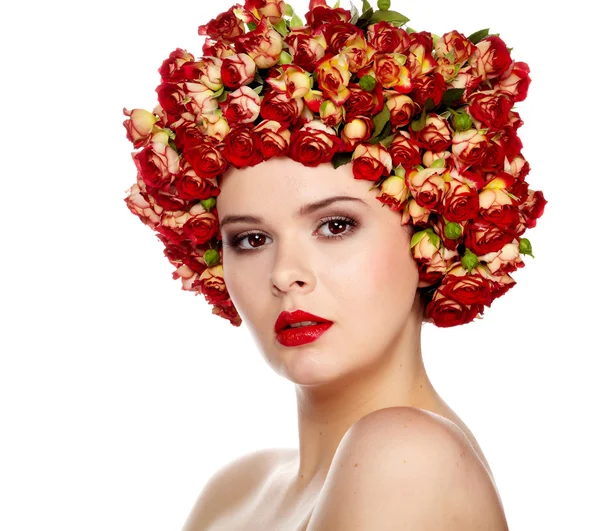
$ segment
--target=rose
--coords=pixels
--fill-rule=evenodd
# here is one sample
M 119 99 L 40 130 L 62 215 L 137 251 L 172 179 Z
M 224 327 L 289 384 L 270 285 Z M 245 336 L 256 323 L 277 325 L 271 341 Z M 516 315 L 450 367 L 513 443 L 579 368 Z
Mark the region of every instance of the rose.
M 426 318 L 430 319 L 439 327 L 451 327 L 465 324 L 474 320 L 483 309 L 481 305 L 465 305 L 453 299 L 446 297 L 437 290 L 431 302 L 427 305 L 426 312 Z
M 492 302 L 490 286 L 490 282 L 475 269 L 470 274 L 461 264 L 449 270 L 438 289 L 441 294 L 464 305 L 484 305 L 489 306 Z
M 161 224 L 155 229 L 164 237 L 160 239 L 165 241 L 165 237 L 170 242 L 180 245 L 187 240 L 187 236 L 183 232 L 182 228 L 185 223 L 190 217 L 190 213 L 186 211 L 171 211 L 165 210 L 161 216 Z
M 284 0 L 246 0 L 244 8 L 254 14 L 257 19 L 261 19 L 261 16 L 266 17 L 272 24 L 276 24 L 277 22 L 281 21 L 286 9 Z
M 322 163 L 331 161 L 335 153 L 344 148 L 344 143 L 336 134 L 334 129 L 326 126 L 319 121 L 315 120 L 306 124 L 299 130 L 293 132 L 290 141 L 290 148 L 288 156 L 294 160 L 308 166 L 316 166 Z
M 179 196 L 176 186 L 175 181 L 167 183 L 160 188 L 146 187 L 146 192 L 149 199 L 151 198 L 154 202 L 166 210 L 171 211 L 175 211 L 186 210 L 189 205 L 189 201 Z
M 236 50 L 229 44 L 222 41 L 214 41 L 210 39 L 206 39 L 202 49 L 204 56 L 216 57 L 222 59 L 236 54 Z
M 212 311 L 213 314 L 226 319 L 230 321 L 233 326 L 240 326 L 242 321 L 235 307 L 230 299 L 229 299 L 218 304 L 213 306 Z
M 244 53 L 241 53 L 225 58 L 222 62 L 220 73 L 224 84 L 228 87 L 233 89 L 237 89 L 244 85 L 250 84 L 254 79 L 256 71 L 256 64 L 250 56 Z
M 238 53 L 245 52 L 254 60 L 259 69 L 269 68 L 277 64 L 280 55 L 283 49 L 283 37 L 274 29 L 268 27 L 266 18 L 263 18 L 255 30 L 239 36 L 236 40 L 236 46 Z
M 352 17 L 351 11 L 341 8 L 334 9 L 326 5 L 319 5 L 307 12 L 305 16 L 307 24 L 313 29 L 317 29 L 323 25 L 328 24 L 332 24 L 340 22 L 349 22 Z
M 422 154 L 422 165 L 426 167 L 432 167 L 436 161 L 441 159 L 444 160 L 444 166 L 449 168 L 453 167 L 452 154 L 447 151 L 435 152 L 428 150 Z
M 475 53 L 476 48 L 469 39 L 454 29 L 440 37 L 435 44 L 436 57 L 447 59 L 452 65 L 456 65 L 460 67 Z
M 182 199 L 189 200 L 202 200 L 220 195 L 220 189 L 212 183 L 208 178 L 198 176 L 190 164 L 187 164 L 176 178 L 175 185 L 179 195 Z
M 447 120 L 433 113 L 427 115 L 424 126 L 421 130 L 416 132 L 414 137 L 419 146 L 437 152 L 445 151 L 452 143 L 452 135 L 450 127 Z
M 142 147 L 149 139 L 155 124 L 158 119 L 154 114 L 142 109 L 133 109 L 131 112 L 124 108 L 123 113 L 129 118 L 123 122 L 123 124 L 127 132 L 127 139 L 132 142 L 135 148 Z
M 457 255 L 456 251 L 444 248 L 439 237 L 433 228 L 429 228 L 425 230 L 415 233 L 412 240 L 412 253 L 414 258 L 417 263 L 419 272 L 419 283 L 420 287 L 434 284 L 442 279 L 446 272 L 455 262 Z
M 126 204 L 129 210 L 135 215 L 145 224 L 154 230 L 160 221 L 160 216 L 163 210 L 163 208 L 146 200 L 142 194 L 138 183 L 131 186 L 125 199 Z
M 214 92 L 204 85 L 200 83 L 187 82 L 184 83 L 185 91 L 185 95 L 188 100 L 185 104 L 186 109 L 195 115 L 199 115 L 208 114 L 214 112 L 219 106 L 217 99 Z
M 347 57 L 343 54 L 331 57 L 326 55 L 322 60 L 318 62 L 315 70 L 318 84 L 322 90 L 325 97 L 331 99 L 336 105 L 340 106 L 347 100 L 350 95 L 348 88 L 347 89 L 350 80 L 351 74 L 348 69 Z
M 480 214 L 483 219 L 499 227 L 508 231 L 512 230 L 512 227 L 518 222 L 518 212 L 514 200 L 510 197 L 505 189 L 492 188 L 488 188 L 489 185 L 479 192 L 479 198 Z
M 382 110 L 384 103 L 383 88 L 379 84 L 372 92 L 368 92 L 362 89 L 359 85 L 353 84 L 349 84 L 348 89 L 350 93 L 348 99 L 344 102 L 343 106 L 345 110 L 345 119 L 350 120 L 358 116 L 373 116 Z
M 397 132 L 401 127 L 405 126 L 411 122 L 416 110 L 416 106 L 412 99 L 409 96 L 400 94 L 391 94 L 385 103 L 390 111 L 390 120 L 393 132 Z
M 380 187 L 380 192 L 376 199 L 389 206 L 392 211 L 398 211 L 404 209 L 408 201 L 409 191 L 404 178 L 396 175 L 393 175 L 384 180 Z
M 513 103 L 522 101 L 526 98 L 531 80 L 529 75 L 530 71 L 529 66 L 523 62 L 515 62 L 493 85 L 494 90 L 509 96 Z
M 381 144 L 359 144 L 354 151 L 352 157 L 353 164 L 352 171 L 355 179 L 360 179 L 372 181 L 377 181 L 383 175 L 390 175 L 392 168 L 392 161 L 391 156 Z
M 198 61 L 194 62 L 191 61 L 182 65 L 181 69 L 183 73 L 185 81 L 199 82 L 213 91 L 217 91 L 223 87 L 221 76 L 222 59 L 214 57 L 204 57 Z
M 234 42 L 238 36 L 242 36 L 244 33 L 244 23 L 235 14 L 236 6 L 232 6 L 228 11 L 220 14 L 205 25 L 198 26 L 198 34 L 202 36 L 206 35 L 214 39 L 226 42 Z
M 427 226 L 431 212 L 430 210 L 419 205 L 413 198 L 409 198 L 406 209 L 410 216 L 414 225 L 419 226 Z
M 447 221 L 460 223 L 476 217 L 479 207 L 479 195 L 477 191 L 471 187 L 452 178 L 449 184 L 449 188 L 443 199 L 442 206 L 442 214 Z
M 191 290 L 194 283 L 197 279 L 200 274 L 185 264 L 182 265 L 180 265 L 172 275 L 174 280 L 181 279 L 182 285 L 182 289 L 187 290 Z
M 446 90 L 446 84 L 443 76 L 436 72 L 429 75 L 423 75 L 416 77 L 412 80 L 412 90 L 411 94 L 413 101 L 422 107 L 424 107 L 427 100 L 431 98 L 433 101 L 435 106 L 437 106 L 441 103 L 443 94 Z
M 206 243 L 218 233 L 219 226 L 217 217 L 211 212 L 207 212 L 203 211 L 201 214 L 193 215 L 187 220 L 182 229 L 187 238 L 195 245 L 200 245 Z M 191 214 L 195 207 L 191 208 L 190 212 Z
M 500 251 L 489 253 L 479 257 L 480 262 L 485 262 L 491 273 L 495 274 L 499 273 L 504 274 L 512 272 L 525 265 L 521 257 L 518 242 L 515 241 L 510 243 L 505 244 Z
M 403 29 L 397 27 L 386 21 L 382 21 L 368 26 L 367 31 L 368 40 L 373 47 L 380 53 L 404 53 L 410 44 L 410 39 L 408 33 Z
M 519 211 L 520 221 L 524 224 L 526 228 L 532 228 L 536 226 L 537 220 L 543 214 L 546 203 L 547 205 L 547 200 L 545 199 L 542 191 L 537 191 L 529 190 L 528 193 L 527 200 L 520 206 Z
M 474 65 L 484 81 L 488 79 L 497 78 L 506 72 L 509 68 L 512 62 L 508 48 L 502 39 L 497 36 L 492 35 L 482 39 L 476 46 L 479 52 L 473 56 L 474 61 Z
M 462 96 L 458 101 L 458 103 L 465 103 L 474 91 L 474 90 L 478 88 L 482 80 L 481 76 L 477 74 L 474 70 L 470 69 L 465 70 L 466 66 L 454 77 L 447 81 L 448 88 L 464 89 L 464 92 Z
M 284 128 L 279 122 L 271 120 L 264 120 L 259 125 L 254 128 L 255 138 L 255 143 L 262 155 L 265 161 L 273 157 L 286 155 L 289 148 L 291 135 L 290 131 Z
M 452 152 L 455 160 L 465 167 L 477 164 L 481 161 L 486 151 L 487 142 L 485 136 L 476 129 L 468 129 L 470 130 L 455 133 L 452 138 Z
M 304 107 L 304 103 L 302 99 L 289 99 L 286 95 L 274 91 L 270 91 L 265 95 L 261 104 L 260 114 L 264 120 L 274 120 L 279 122 L 283 127 L 288 128 L 296 123 Z
M 401 165 L 407 170 L 411 169 L 415 166 L 421 164 L 422 160 L 419 146 L 415 140 L 411 138 L 410 134 L 406 131 L 398 131 L 388 149 L 392 157 L 393 164 L 396 168 Z
M 485 150 L 478 164 L 482 171 L 490 173 L 495 173 L 499 171 L 504 167 L 505 159 L 504 149 L 502 143 L 499 139 L 492 137 L 485 145 Z
M 185 159 L 191 166 L 196 174 L 202 178 L 214 178 L 227 170 L 227 162 L 224 158 L 221 151 L 215 146 L 213 141 L 209 138 L 204 137 L 199 139 L 195 138 L 189 138 L 184 141 L 183 152 Z
M 530 164 L 526 161 L 522 155 L 516 155 L 507 160 L 509 161 L 510 169 L 507 168 L 505 169 L 519 181 L 523 181 L 530 171 Z
M 342 140 L 348 144 L 348 149 L 353 149 L 360 143 L 367 140 L 371 137 L 374 127 L 373 121 L 370 117 L 359 116 L 347 122 L 342 130 L 341 135 Z
M 221 303 L 229 298 L 229 294 L 226 288 L 223 276 L 223 265 L 217 265 L 208 268 L 201 274 L 195 282 L 193 287 L 198 287 L 209 304 L 217 304 Z
M 438 64 L 432 53 L 432 45 L 417 41 L 412 41 L 406 54 L 406 66 L 410 73 L 411 78 L 415 79 L 418 77 L 428 78 L 427 74 L 433 71 Z
M 187 96 L 182 84 L 162 83 L 156 89 L 159 103 L 161 107 L 167 114 L 169 121 L 176 121 L 183 109 L 182 104 L 186 97 Z
M 330 127 L 334 127 L 341 123 L 344 118 L 344 107 L 338 106 L 331 100 L 325 100 L 321 106 L 320 105 L 319 113 L 321 121 L 326 125 Z M 346 119 L 348 119 L 348 115 L 346 115 Z
M 325 39 L 322 35 L 312 35 L 305 33 L 306 28 L 292 28 L 285 40 L 289 47 L 289 52 L 292 57 L 293 63 L 309 72 L 313 72 L 316 66 L 317 62 L 323 58 L 325 54 L 325 49 L 327 45 Z
M 323 32 L 327 45 L 327 52 L 335 55 L 339 54 L 348 41 L 363 37 L 364 41 L 364 36 L 361 30 L 354 25 L 346 22 L 338 22 L 325 26 Z
M 226 100 L 221 105 L 225 117 L 231 123 L 253 123 L 260 114 L 261 103 L 259 95 L 253 90 L 246 86 L 243 86 L 229 94 Z
M 465 246 L 478 256 L 482 256 L 488 253 L 499 251 L 506 244 L 512 241 L 513 235 L 504 229 L 495 225 L 478 215 L 477 217 L 468 224 L 465 234 Z
M 199 123 L 197 124 L 199 129 L 203 135 L 213 138 L 221 142 L 229 132 L 231 128 L 227 120 L 219 115 L 213 113 L 206 115 L 201 115 L 198 117 Z
M 155 188 L 160 188 L 168 184 L 173 181 L 174 177 L 179 171 L 179 158 L 178 153 L 165 142 L 157 141 L 153 141 L 138 152 L 132 155 L 138 171 L 143 181 L 148 187 Z
M 372 46 L 368 44 L 362 32 L 359 33 L 349 38 L 341 49 L 341 52 L 345 54 L 348 58 L 348 67 L 351 73 L 356 73 L 370 63 L 376 51 Z
M 470 100 L 468 110 L 469 114 L 474 118 L 480 121 L 484 126 L 488 127 L 490 131 L 495 132 L 501 129 L 507 124 L 508 118 L 508 114 L 512 106 L 512 102 L 503 95 L 497 95 L 477 93 Z
M 377 54 L 373 64 L 374 72 L 376 80 L 386 89 L 392 88 L 398 92 L 403 93 L 409 93 L 412 89 L 412 83 L 409 71 L 404 65 L 406 60 L 404 55 L 397 53 L 389 53 L 387 54 Z
M 414 170 L 406 174 L 407 184 L 410 190 L 411 194 L 419 205 L 431 211 L 439 209 L 450 184 L 445 180 L 450 178 L 447 172 L 447 168 L 441 168 L 426 168 L 419 171 Z
M 223 154 L 228 161 L 235 167 L 239 169 L 248 166 L 254 166 L 263 160 L 260 150 L 256 148 L 252 126 L 248 124 L 242 124 L 232 129 L 229 134 L 225 137 L 224 142 Z
M 181 70 L 181 66 L 190 61 L 194 61 L 195 59 L 193 55 L 182 49 L 178 48 L 170 54 L 168 59 L 164 60 L 159 70 L 162 83 L 176 83 L 184 80 L 184 76 Z
M 266 81 L 278 92 L 286 94 L 288 98 L 302 98 L 312 89 L 312 80 L 308 72 L 294 65 L 288 65 L 281 66 L 281 72 L 279 76 L 272 75 Z

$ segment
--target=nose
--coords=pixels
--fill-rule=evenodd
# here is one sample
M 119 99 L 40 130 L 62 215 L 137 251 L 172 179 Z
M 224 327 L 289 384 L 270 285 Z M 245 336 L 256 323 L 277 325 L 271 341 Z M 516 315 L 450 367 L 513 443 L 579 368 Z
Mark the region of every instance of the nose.
M 277 296 L 293 291 L 297 291 L 305 294 L 309 293 L 314 289 L 316 278 L 310 265 L 309 254 L 308 250 L 300 248 L 298 240 L 284 242 L 279 242 L 277 251 L 271 272 L 269 276 L 272 288 L 273 294 Z

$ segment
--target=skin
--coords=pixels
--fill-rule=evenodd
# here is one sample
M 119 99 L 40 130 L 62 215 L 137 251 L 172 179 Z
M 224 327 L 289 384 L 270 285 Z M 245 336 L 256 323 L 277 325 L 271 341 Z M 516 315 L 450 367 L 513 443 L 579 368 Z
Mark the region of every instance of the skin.
M 410 250 L 411 228 L 400 224 L 400 215 L 376 200 L 379 190 L 368 190 L 374 183 L 353 178 L 351 164 L 334 169 L 330 163 L 310 168 L 283 156 L 268 160 L 253 167 L 229 170 L 223 177 L 217 205 L 224 245 L 223 266 L 226 285 L 237 309 L 270 367 L 278 374 L 294 383 L 296 388 L 299 442 L 298 450 L 287 465 L 284 496 L 293 499 L 308 497 L 322 486 L 339 443 L 349 428 L 367 414 L 387 407 L 406 406 L 435 410 L 442 402 L 429 380 L 423 363 L 420 338 L 423 309 L 417 289 L 419 285 L 418 272 Z M 315 342 L 297 347 L 286 347 L 277 342 L 274 330 L 275 321 L 281 312 L 301 309 L 334 322 L 333 326 Z M 302 217 L 294 215 L 303 205 L 338 195 L 355 197 L 365 202 L 340 201 Z M 264 237 L 245 238 L 240 244 L 251 251 L 238 253 L 230 244 L 236 236 L 249 231 L 259 233 Z M 361 222 L 357 227 L 342 223 L 323 222 L 324 218 L 349 215 Z M 254 215 L 262 221 L 224 223 L 227 216 Z M 341 239 L 326 239 L 334 234 L 343 234 Z

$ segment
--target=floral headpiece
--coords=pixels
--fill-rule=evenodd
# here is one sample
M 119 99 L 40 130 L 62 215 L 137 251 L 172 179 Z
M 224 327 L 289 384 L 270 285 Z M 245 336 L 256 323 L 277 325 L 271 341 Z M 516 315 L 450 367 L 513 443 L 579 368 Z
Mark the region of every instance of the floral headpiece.
M 440 36 L 401 28 L 409 19 L 390 9 L 389 0 L 379 0 L 377 11 L 363 0 L 363 12 L 328 6 L 324 0 L 311 0 L 305 24 L 284 0 L 244 0 L 197 30 L 206 38 L 201 59 L 178 48 L 160 66 L 161 83 L 157 88 L 159 105 L 152 111 L 124 109 L 127 137 L 138 150 L 132 154 L 139 173 L 125 200 L 130 210 L 157 233 L 184 289 L 203 294 L 216 313 L 238 327 L 242 323 L 223 280 L 222 247 L 216 204 L 219 177 L 230 167 L 250 167 L 272 157 L 286 156 L 307 166 L 352 164 L 353 178 L 371 181 L 380 190 L 377 199 L 399 213 L 402 223 L 416 227 L 410 247 L 419 269 L 427 319 L 442 328 L 468 323 L 516 283 L 509 274 L 524 265 L 521 255 L 532 255 L 530 241 L 522 237 L 526 229 L 534 227 L 546 204 L 542 192 L 530 190 L 525 178 L 530 172 L 517 131 L 523 123 L 512 105 L 525 99 L 530 82 L 528 64 L 514 61 L 504 41 L 484 29 L 468 37 L 454 30 Z

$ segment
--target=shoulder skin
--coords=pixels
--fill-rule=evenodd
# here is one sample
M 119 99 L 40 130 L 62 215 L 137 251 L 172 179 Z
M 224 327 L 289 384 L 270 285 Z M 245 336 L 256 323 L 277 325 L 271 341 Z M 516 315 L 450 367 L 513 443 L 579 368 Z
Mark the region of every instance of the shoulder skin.
M 509 531 L 501 502 L 491 479 L 467 438 L 455 424 L 433 413 L 412 407 L 393 407 L 375 411 L 362 418 L 349 429 L 340 443 L 307 531 L 415 531 Z

